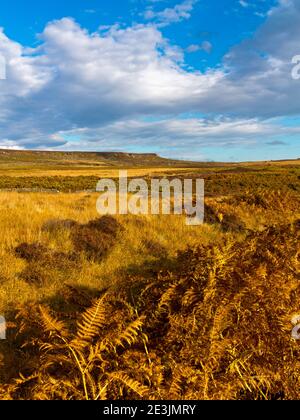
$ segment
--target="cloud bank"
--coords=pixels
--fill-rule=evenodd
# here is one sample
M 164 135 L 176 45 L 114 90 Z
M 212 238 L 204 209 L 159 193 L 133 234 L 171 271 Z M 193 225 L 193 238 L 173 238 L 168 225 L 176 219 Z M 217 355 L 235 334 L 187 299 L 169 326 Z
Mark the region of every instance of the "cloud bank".
M 167 155 L 180 157 L 187 154 L 185 149 L 193 147 L 194 151 L 190 156 L 202 156 L 200 148 L 213 146 L 220 147 L 235 144 L 245 145 L 254 143 L 279 144 L 278 135 L 299 136 L 299 130 L 279 124 L 277 118 L 300 115 L 300 83 L 291 78 L 291 58 L 300 53 L 300 4 L 295 0 L 283 0 L 271 10 L 266 21 L 253 37 L 232 49 L 225 57 L 221 67 L 203 72 L 188 69 L 185 63 L 183 50 L 165 39 L 159 26 L 153 23 L 139 24 L 124 28 L 117 25 L 91 34 L 70 18 L 50 22 L 39 36 L 41 44 L 36 48 L 27 48 L 8 38 L 2 29 L 0 33 L 0 55 L 5 57 L 7 65 L 7 80 L 0 80 L 0 147 L 53 148 L 98 150 L 127 150 L 137 145 L 141 148 L 150 147 Z M 188 18 L 195 2 L 186 1 L 174 9 L 166 9 L 148 19 L 165 23 Z

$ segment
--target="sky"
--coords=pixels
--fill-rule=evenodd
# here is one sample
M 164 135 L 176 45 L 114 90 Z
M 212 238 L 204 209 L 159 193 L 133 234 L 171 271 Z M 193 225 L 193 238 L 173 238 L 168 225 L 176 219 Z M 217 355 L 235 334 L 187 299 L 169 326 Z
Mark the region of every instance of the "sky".
M 172 158 L 207 161 L 238 161 L 300 158 L 300 79 L 292 78 L 293 57 L 300 56 L 300 0 L 110 0 L 55 0 L 42 2 L 35 0 L 12 0 L 1 5 L 0 21 L 0 148 L 23 149 L 110 151 L 153 153 Z

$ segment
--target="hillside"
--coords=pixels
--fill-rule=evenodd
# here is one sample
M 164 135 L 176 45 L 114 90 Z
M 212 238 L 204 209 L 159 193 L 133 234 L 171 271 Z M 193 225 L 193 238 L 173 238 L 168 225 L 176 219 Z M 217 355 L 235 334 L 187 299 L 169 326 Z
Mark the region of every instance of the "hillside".
M 10 165 L 21 166 L 29 164 L 33 166 L 45 165 L 57 167 L 62 166 L 75 166 L 88 167 L 92 166 L 97 167 L 110 167 L 121 166 L 125 167 L 164 166 L 179 166 L 186 165 L 187 162 L 172 160 L 163 158 L 155 154 L 147 153 L 143 154 L 114 152 L 63 152 L 41 151 L 30 151 L 0 150 L 0 165 Z
M 6 188 L 11 188 L 10 182 L 4 181 L 3 178 L 12 177 L 16 178 L 41 177 L 94 177 L 98 178 L 109 177 L 118 177 L 119 169 L 125 169 L 129 170 L 129 176 L 142 176 L 149 175 L 153 173 L 169 174 L 176 174 L 180 171 L 198 170 L 203 174 L 212 172 L 243 172 L 247 171 L 276 170 L 280 167 L 298 168 L 300 165 L 300 159 L 281 161 L 228 163 L 222 162 L 194 162 L 190 161 L 166 159 L 154 153 L 146 153 L 142 154 L 134 153 L 108 152 L 65 152 L 18 150 L 8 150 L 0 149 L 0 173 L 1 189 Z
M 259 164 L 300 164 L 300 159 L 292 159 L 286 160 L 236 163 L 214 162 L 202 162 L 179 160 L 164 158 L 155 153 L 136 153 L 114 152 L 86 152 L 44 151 L 22 150 L 16 150 L 0 149 L 0 166 L 10 165 L 15 166 L 29 165 L 37 166 L 41 165 L 66 166 L 88 166 L 111 167 L 153 167 L 165 166 L 174 167 L 205 167 L 235 165 L 237 166 L 245 164 L 252 166 Z

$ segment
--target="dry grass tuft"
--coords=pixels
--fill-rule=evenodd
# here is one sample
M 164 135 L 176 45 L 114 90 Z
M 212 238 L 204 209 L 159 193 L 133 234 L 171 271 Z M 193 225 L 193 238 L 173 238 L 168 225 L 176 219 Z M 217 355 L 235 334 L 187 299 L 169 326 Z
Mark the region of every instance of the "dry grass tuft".
M 78 224 L 79 223 L 73 220 L 68 220 L 52 219 L 43 224 L 42 229 L 43 232 L 49 232 L 50 234 L 54 234 L 60 231 L 65 230 L 70 230 L 74 228 L 78 225 Z
M 159 243 L 153 240 L 145 240 L 144 242 L 143 240 L 143 245 L 148 253 L 158 258 L 162 258 L 167 257 L 168 253 L 167 249 Z

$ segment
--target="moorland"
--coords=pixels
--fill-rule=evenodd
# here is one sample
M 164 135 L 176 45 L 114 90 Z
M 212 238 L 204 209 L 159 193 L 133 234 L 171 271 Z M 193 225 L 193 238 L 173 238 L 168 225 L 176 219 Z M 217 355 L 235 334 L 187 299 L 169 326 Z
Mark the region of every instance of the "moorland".
M 300 342 L 292 338 L 293 317 L 300 314 L 300 205 L 300 160 L 244 163 L 200 163 L 173 161 L 149 154 L 34 152 L 10 151 L 2 150 L 0 154 L 0 256 L 0 313 L 7 320 L 7 339 L 0 341 L 0 399 L 93 399 L 234 399 L 300 399 Z M 150 181 L 152 177 L 205 179 L 205 224 L 197 227 L 186 226 L 185 216 L 98 216 L 96 209 L 96 183 L 102 177 L 117 178 L 119 169 L 127 169 L 130 177 L 141 176 Z

